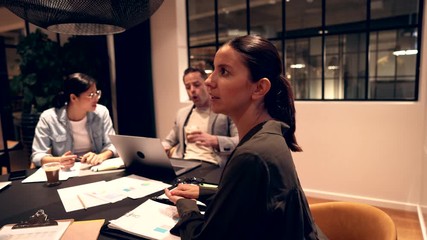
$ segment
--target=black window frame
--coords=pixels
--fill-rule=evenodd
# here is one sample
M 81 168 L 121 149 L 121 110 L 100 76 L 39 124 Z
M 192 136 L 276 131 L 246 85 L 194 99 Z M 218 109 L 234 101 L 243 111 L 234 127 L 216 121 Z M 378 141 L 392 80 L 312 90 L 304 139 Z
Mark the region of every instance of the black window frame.
M 353 23 L 349 23 L 330 26 L 326 26 L 325 22 L 326 8 L 326 0 L 322 0 L 322 22 L 320 27 L 290 31 L 286 31 L 286 19 L 285 15 L 286 9 L 286 0 L 282 0 L 282 34 L 278 37 L 268 39 L 272 41 L 282 41 L 282 46 L 281 53 L 284 72 L 286 69 L 286 42 L 301 38 L 321 37 L 322 41 L 322 47 L 321 51 L 322 59 L 322 77 L 321 98 L 297 98 L 298 101 L 419 101 L 420 77 L 420 64 L 422 49 L 423 8 L 424 4 L 424 0 L 418 0 L 418 13 L 414 14 L 395 16 L 387 18 L 375 19 L 371 20 L 371 0 L 366 0 L 366 17 L 365 21 Z M 384 98 L 378 99 L 370 97 L 370 75 L 369 71 L 370 37 L 371 34 L 379 31 L 398 30 L 403 28 L 412 28 L 417 29 L 417 44 L 418 54 L 416 55 L 414 89 L 414 95 L 410 98 Z M 339 37 L 344 34 L 356 34 L 364 33 L 366 38 L 365 61 L 365 72 L 364 76 L 365 84 L 364 97 L 352 99 L 340 98 L 325 98 L 325 66 L 326 68 L 325 38 L 330 36 L 337 35 Z M 187 31 L 188 61 L 188 65 L 191 65 L 190 53 L 192 49 L 206 47 L 215 47 L 216 51 L 224 42 L 219 42 L 218 21 L 218 0 L 214 0 L 215 10 L 215 40 L 213 44 L 190 45 L 190 31 Z M 251 34 L 250 7 L 250 0 L 246 0 L 247 34 Z M 190 29 L 189 13 L 188 9 L 190 0 L 186 0 L 186 19 L 187 29 Z M 412 24 L 408 24 L 408 17 L 412 19 Z

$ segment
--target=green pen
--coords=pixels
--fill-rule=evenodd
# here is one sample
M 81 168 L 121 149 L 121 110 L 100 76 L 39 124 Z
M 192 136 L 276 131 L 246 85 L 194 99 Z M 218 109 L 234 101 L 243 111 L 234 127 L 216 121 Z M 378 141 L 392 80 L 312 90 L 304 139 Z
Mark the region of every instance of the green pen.
M 218 186 L 219 185 L 206 183 L 201 183 L 200 186 L 210 188 L 217 188 Z

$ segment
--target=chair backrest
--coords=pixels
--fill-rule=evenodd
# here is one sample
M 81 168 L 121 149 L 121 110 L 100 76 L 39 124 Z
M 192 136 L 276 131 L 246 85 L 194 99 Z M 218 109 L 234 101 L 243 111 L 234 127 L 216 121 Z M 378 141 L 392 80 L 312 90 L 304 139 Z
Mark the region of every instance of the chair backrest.
M 397 240 L 396 226 L 390 216 L 380 209 L 370 205 L 366 204 L 350 202 L 326 202 L 324 203 L 319 203 L 311 204 L 310 207 L 311 212 L 316 223 L 325 235 L 331 240 Z
M 4 146 L 6 145 L 3 138 L 3 134 L 2 129 L 3 129 L 2 125 L 1 116 L 1 112 L 0 114 L 0 151 L 4 150 Z

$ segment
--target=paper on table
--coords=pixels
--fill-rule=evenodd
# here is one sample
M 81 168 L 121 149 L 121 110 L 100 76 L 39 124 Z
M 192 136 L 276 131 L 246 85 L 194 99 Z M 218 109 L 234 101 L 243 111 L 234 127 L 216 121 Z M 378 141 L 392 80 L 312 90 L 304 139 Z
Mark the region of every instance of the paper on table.
M 80 164 L 82 163 L 76 162 L 72 168 L 68 171 L 66 171 L 60 170 L 59 176 L 59 180 L 64 181 L 69 179 L 67 178 L 79 176 L 80 170 Z M 23 180 L 22 183 L 42 182 L 47 182 L 47 178 L 45 172 L 41 167 L 37 171 Z
M 134 198 L 132 199 L 140 198 L 164 189 L 171 186 L 171 185 L 158 181 L 134 175 L 129 175 L 131 176 L 124 177 L 107 182 L 103 181 L 65 188 L 59 189 L 57 190 L 66 211 L 67 212 L 83 209 L 109 203 L 113 203 L 122 200 L 127 197 Z
M 9 224 L 2 227 L 0 231 L 0 239 L 20 239 L 43 240 L 47 240 L 45 239 L 54 240 L 59 240 L 64 233 L 68 227 L 73 221 L 71 218 L 66 220 L 57 220 L 58 225 L 54 226 L 50 226 L 36 227 L 29 228 L 11 229 L 15 224 Z
M 118 191 L 117 191 L 113 188 L 111 186 L 108 181 L 108 183 L 102 188 L 97 188 L 83 194 L 79 194 L 79 198 L 80 197 L 87 195 L 90 197 L 93 197 L 112 203 L 125 199 L 128 196 L 122 192 Z
M 141 237 L 152 239 L 180 239 L 180 237 L 172 235 L 169 231 L 178 221 L 178 215 L 176 207 L 174 206 L 158 203 L 151 200 L 148 200 L 130 212 L 115 220 L 111 220 L 108 226 L 110 228 L 116 229 Z
M 108 182 L 108 185 L 112 188 L 117 190 L 117 192 L 120 192 L 133 199 L 141 198 L 158 191 L 162 190 L 171 186 L 171 185 L 158 181 L 142 177 L 135 175 L 129 175 L 131 176 L 122 177 Z
M 57 190 L 64 207 L 67 213 L 68 212 L 82 209 L 110 203 L 110 202 L 102 199 L 91 196 L 86 193 L 94 191 L 101 189 L 105 189 L 106 185 L 106 181 L 97 182 L 59 189 Z
M 7 181 L 5 182 L 0 182 L 0 191 L 2 189 L 12 183 L 10 182 L 12 181 Z
M 66 171 L 60 170 L 59 180 L 64 181 L 71 177 L 85 176 L 87 175 L 98 174 L 99 172 L 108 173 L 113 171 L 106 171 L 109 170 L 116 170 L 122 168 L 124 165 L 122 158 L 113 158 L 105 161 L 99 165 L 91 166 L 87 163 L 75 162 L 74 166 L 69 170 L 71 171 Z M 47 180 L 44 170 L 40 167 L 37 171 L 23 180 L 22 183 L 46 182 Z
M 108 159 L 102 162 L 101 164 L 91 167 L 91 170 L 95 172 L 101 171 L 112 170 L 122 168 L 124 167 L 124 163 L 122 159 L 119 157 L 115 158 Z

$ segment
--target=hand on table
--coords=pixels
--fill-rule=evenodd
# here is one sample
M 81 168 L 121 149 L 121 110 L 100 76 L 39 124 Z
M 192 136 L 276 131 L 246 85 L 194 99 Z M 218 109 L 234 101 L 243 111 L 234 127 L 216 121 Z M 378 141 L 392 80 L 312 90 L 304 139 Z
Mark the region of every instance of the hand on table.
M 97 154 L 92 152 L 88 152 L 81 157 L 80 161 L 83 163 L 87 163 L 91 165 L 97 165 L 103 162 L 103 160 L 100 155 Z
M 165 190 L 165 195 L 170 199 L 168 200 L 172 201 L 175 205 L 178 200 L 182 198 L 193 199 L 197 199 L 199 196 L 199 186 L 191 184 L 179 184 L 177 187 L 172 190 L 166 189 Z

